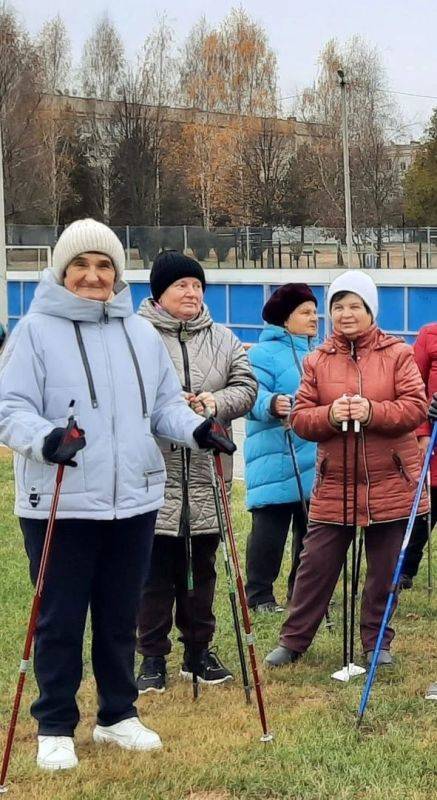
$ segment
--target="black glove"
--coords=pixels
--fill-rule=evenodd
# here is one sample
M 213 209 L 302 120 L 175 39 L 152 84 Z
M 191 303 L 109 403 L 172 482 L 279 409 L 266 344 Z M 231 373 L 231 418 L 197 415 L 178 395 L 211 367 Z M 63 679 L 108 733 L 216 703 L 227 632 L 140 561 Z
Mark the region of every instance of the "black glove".
M 212 449 L 216 454 L 221 452 L 226 454 L 231 455 L 235 452 L 237 448 L 234 442 L 230 439 L 222 425 L 221 426 L 214 417 L 209 417 L 194 430 L 193 435 L 200 449 Z
M 82 429 L 78 428 L 76 422 L 66 428 L 58 427 L 54 428 L 52 432 L 45 437 L 42 452 L 44 459 L 48 462 L 62 464 L 73 467 L 77 467 L 77 462 L 72 460 L 74 455 L 86 445 L 85 433 Z
M 434 393 L 428 412 L 428 417 L 431 423 L 433 423 L 437 422 L 437 393 Z

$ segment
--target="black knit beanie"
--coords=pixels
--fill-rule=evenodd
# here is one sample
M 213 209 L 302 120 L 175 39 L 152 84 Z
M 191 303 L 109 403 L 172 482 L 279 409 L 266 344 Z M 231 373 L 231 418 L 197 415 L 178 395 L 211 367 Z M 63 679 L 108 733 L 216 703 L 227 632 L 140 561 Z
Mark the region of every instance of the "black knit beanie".
M 153 299 L 157 301 L 171 284 L 180 279 L 186 277 L 193 277 L 198 279 L 201 283 L 204 292 L 206 287 L 205 274 L 203 268 L 196 260 L 185 255 L 175 250 L 167 250 L 157 255 L 154 260 L 151 271 L 150 278 L 150 286 Z

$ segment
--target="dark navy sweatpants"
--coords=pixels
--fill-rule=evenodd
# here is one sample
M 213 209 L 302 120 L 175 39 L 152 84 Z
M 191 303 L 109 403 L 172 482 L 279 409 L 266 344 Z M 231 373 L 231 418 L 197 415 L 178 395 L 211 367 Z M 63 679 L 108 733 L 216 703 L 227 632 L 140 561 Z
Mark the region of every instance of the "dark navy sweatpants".
M 82 649 L 87 612 L 90 608 L 92 628 L 92 664 L 98 692 L 98 723 L 107 726 L 137 715 L 134 704 L 138 696 L 134 675 L 136 624 L 142 588 L 148 573 L 156 518 L 156 511 L 128 519 L 105 521 L 68 519 L 57 520 L 35 639 L 34 668 L 40 694 L 30 710 L 38 722 L 38 734 L 72 736 L 79 719 L 76 696 L 82 677 Z M 48 521 L 22 518 L 20 522 L 29 559 L 31 580 L 35 585 Z

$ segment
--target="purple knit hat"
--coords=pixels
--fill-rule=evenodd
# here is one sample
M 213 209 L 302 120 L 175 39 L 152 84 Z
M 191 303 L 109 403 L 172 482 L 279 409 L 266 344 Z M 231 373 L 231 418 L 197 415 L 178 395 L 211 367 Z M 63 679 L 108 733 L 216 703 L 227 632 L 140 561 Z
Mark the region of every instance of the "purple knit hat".
M 308 285 L 303 283 L 294 284 L 288 283 L 278 288 L 271 296 L 263 308 L 262 313 L 263 319 L 269 324 L 283 326 L 284 322 L 289 316 L 298 306 L 307 301 L 313 301 L 317 308 L 317 299 Z

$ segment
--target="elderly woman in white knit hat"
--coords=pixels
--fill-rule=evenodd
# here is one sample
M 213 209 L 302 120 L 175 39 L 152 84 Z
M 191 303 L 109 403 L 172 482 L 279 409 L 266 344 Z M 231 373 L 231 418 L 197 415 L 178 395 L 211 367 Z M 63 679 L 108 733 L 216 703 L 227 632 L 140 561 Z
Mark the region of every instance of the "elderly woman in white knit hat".
M 147 321 L 133 313 L 130 289 L 123 279 L 125 257 L 121 242 L 107 226 L 90 219 L 73 222 L 63 233 L 53 251 L 53 267 L 45 271 L 27 315 L 16 326 L 3 353 L 0 374 L 0 440 L 15 451 L 16 500 L 15 513 L 19 516 L 33 582 L 38 574 L 57 463 L 66 464 L 55 534 L 35 640 L 34 668 L 40 694 L 31 709 L 38 723 L 38 765 L 45 769 L 67 769 L 77 765 L 73 736 L 80 716 L 75 697 L 82 679 L 82 646 L 88 607 L 92 622 L 92 664 L 98 692 L 97 724 L 93 732 L 94 741 L 113 743 L 128 749 L 149 750 L 161 747 L 159 735 L 140 724 L 135 706 L 137 691 L 134 675 L 135 629 L 142 586 L 148 573 L 157 510 L 163 504 L 166 473 L 163 458 L 154 438 L 155 434 L 192 448 L 217 445 L 209 420 L 204 421 L 185 404 L 178 377 L 161 338 Z M 67 408 L 73 398 L 79 434 L 69 445 L 65 442 Z
M 370 663 L 407 520 L 410 513 L 421 467 L 421 460 L 415 430 L 426 419 L 427 405 L 423 383 L 410 346 L 401 339 L 380 330 L 375 322 L 378 310 L 377 288 L 370 276 L 353 269 L 336 278 L 329 289 L 327 300 L 334 334 L 304 360 L 304 375 L 291 416 L 292 426 L 300 437 L 318 442 L 316 477 L 310 503 L 308 530 L 288 616 L 282 627 L 278 645 L 266 658 L 267 666 L 277 667 L 294 662 L 307 650 L 325 614 L 353 535 L 354 504 L 353 429 L 352 421 L 359 421 L 356 515 L 358 526 L 364 527 L 367 568 L 361 608 L 361 640 L 366 659 Z M 349 464 L 346 480 L 348 502 L 347 531 L 343 524 L 343 453 L 342 422 L 348 422 Z M 390 647 L 395 631 L 387 626 L 379 662 L 389 666 L 392 662 Z M 418 513 L 426 511 L 427 502 L 423 494 Z

